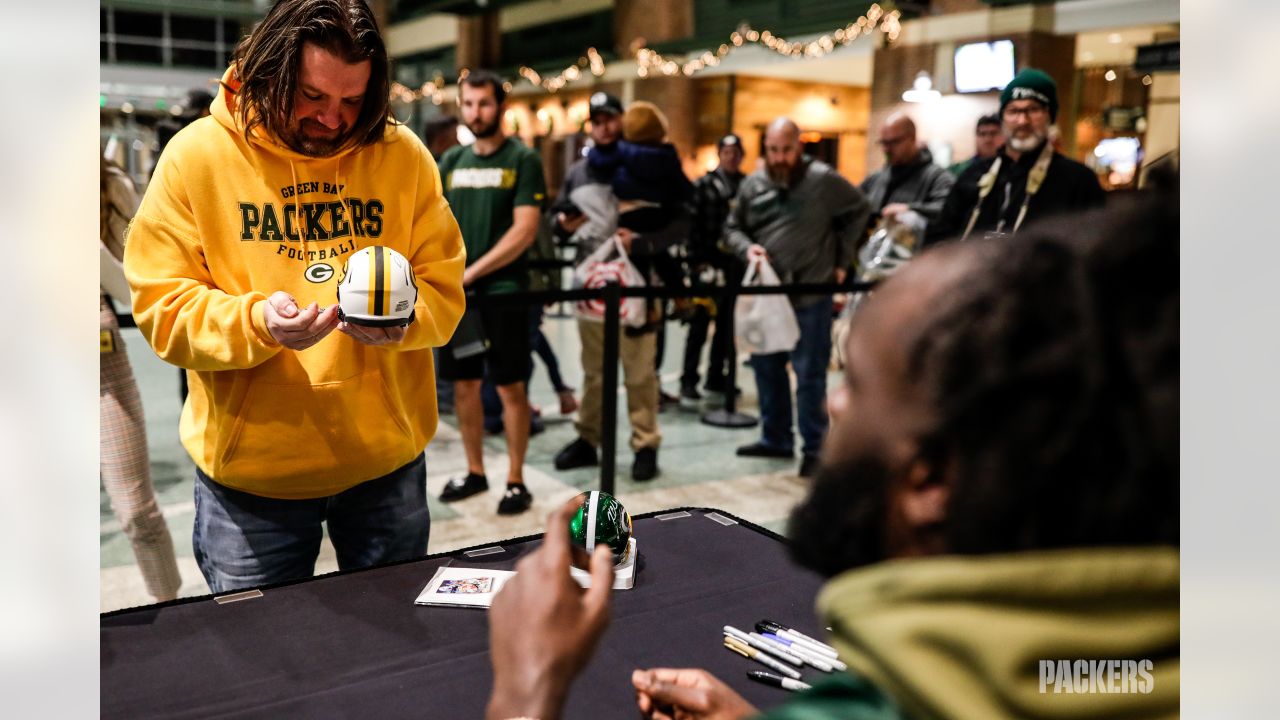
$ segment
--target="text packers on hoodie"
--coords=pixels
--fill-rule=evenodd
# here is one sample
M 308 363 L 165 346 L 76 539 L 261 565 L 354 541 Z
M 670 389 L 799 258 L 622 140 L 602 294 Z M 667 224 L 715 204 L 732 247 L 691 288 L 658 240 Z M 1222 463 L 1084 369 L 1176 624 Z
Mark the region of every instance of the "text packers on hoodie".
M 460 231 L 444 197 L 436 164 L 420 141 L 402 125 L 389 126 L 381 142 L 317 159 L 296 153 L 258 127 L 246 142 L 236 105 L 234 70 L 228 70 L 210 116 L 185 127 L 167 146 L 129 232 L 125 260 L 137 324 L 160 358 L 189 370 L 189 391 L 180 422 L 181 442 L 203 472 L 226 486 L 263 496 L 292 499 L 328 496 L 396 469 L 419 455 L 434 434 L 438 420 L 431 349 L 448 341 L 465 307 L 461 280 L 466 256 Z M 334 305 L 343 262 L 352 252 L 373 244 L 393 248 L 410 260 L 419 290 L 414 320 L 401 343 L 373 348 L 336 331 L 302 352 L 284 349 L 266 330 L 263 304 L 273 291 L 289 292 L 301 307 Z

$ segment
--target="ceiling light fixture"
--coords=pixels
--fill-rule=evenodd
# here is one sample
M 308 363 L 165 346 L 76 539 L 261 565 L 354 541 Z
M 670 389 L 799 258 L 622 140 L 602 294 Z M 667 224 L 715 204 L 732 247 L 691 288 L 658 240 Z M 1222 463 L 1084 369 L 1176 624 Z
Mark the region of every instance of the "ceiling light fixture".
M 918 103 L 931 102 L 941 98 L 941 93 L 933 88 L 933 82 L 928 72 L 922 70 L 916 76 L 912 88 L 906 91 L 902 95 L 903 101 L 907 102 Z

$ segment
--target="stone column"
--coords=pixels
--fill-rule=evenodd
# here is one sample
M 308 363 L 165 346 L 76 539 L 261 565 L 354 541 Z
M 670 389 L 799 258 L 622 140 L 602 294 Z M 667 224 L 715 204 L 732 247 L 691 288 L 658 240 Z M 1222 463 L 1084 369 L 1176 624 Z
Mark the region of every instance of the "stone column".
M 456 47 L 456 64 L 458 68 L 495 68 L 501 63 L 501 34 L 499 22 L 499 16 L 496 11 L 472 16 L 458 16 L 458 37 Z

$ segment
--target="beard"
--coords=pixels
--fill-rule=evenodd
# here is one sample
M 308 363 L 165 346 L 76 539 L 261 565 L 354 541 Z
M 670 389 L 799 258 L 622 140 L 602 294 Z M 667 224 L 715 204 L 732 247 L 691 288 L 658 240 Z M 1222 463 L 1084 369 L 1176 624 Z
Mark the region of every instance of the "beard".
M 782 163 L 772 164 L 766 164 L 767 173 L 774 184 L 786 187 L 792 187 L 798 180 L 803 168 L 803 164 L 798 161 L 795 165 Z
M 344 124 L 331 134 L 322 126 L 309 119 L 304 119 L 299 122 L 298 126 L 291 131 L 285 143 L 293 150 L 309 157 L 328 157 L 334 154 L 350 141 L 350 128 Z
M 1041 146 L 1048 138 L 1048 131 L 1042 133 L 1032 130 L 1026 135 L 1020 136 L 1009 135 L 1006 139 L 1008 146 L 1020 153 L 1033 151 Z
M 848 570 L 882 561 L 887 558 L 884 518 L 888 510 L 888 496 L 891 474 L 888 465 L 877 457 L 859 457 L 831 466 L 822 463 L 815 478 L 811 492 L 792 513 L 788 521 L 787 534 L 791 558 L 799 564 L 829 578 Z
M 489 124 L 484 124 L 478 119 L 472 122 L 466 123 L 466 127 L 477 139 L 491 137 L 496 134 L 500 126 L 500 118 L 496 118 Z

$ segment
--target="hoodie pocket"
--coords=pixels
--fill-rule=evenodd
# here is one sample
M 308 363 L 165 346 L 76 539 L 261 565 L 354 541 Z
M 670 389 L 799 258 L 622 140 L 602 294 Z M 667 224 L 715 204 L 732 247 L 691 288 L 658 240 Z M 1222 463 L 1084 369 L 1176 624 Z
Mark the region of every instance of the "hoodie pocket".
M 224 483 L 281 497 L 304 496 L 328 492 L 336 484 L 352 484 L 378 476 L 408 461 L 415 452 L 414 437 L 404 412 L 396 406 L 380 373 L 373 370 L 342 381 L 315 385 L 297 385 L 256 383 L 248 388 L 241 407 L 229 430 L 229 438 L 213 476 Z

